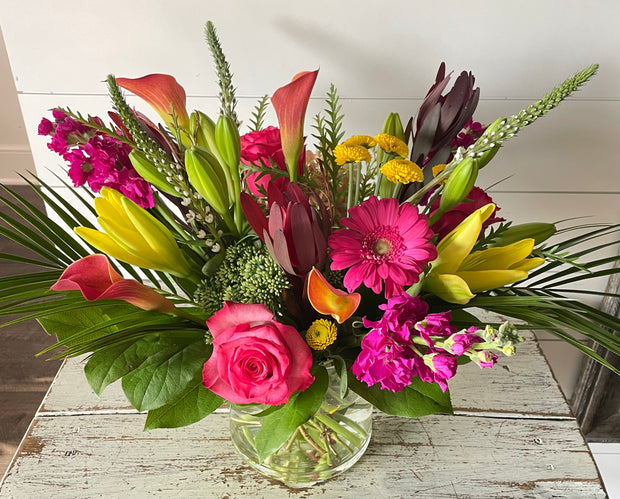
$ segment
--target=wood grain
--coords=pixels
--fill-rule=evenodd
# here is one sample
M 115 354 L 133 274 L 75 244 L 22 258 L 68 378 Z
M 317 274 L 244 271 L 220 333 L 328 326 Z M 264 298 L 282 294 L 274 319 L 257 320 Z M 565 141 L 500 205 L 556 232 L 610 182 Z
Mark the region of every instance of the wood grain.
M 604 498 L 596 468 L 574 421 L 528 420 L 471 416 L 434 416 L 411 420 L 379 415 L 375 418 L 372 441 L 365 455 L 351 470 L 328 482 L 295 492 L 253 471 L 236 454 L 228 436 L 228 414 L 218 413 L 194 426 L 182 429 L 141 432 L 144 414 L 96 414 L 65 417 L 42 417 L 37 419 L 18 455 L 19 464 L 10 470 L 0 491 L 1 498 L 61 497 L 66 498 L 101 497 L 196 497 L 307 498 L 319 496 L 334 498 L 357 497 L 380 498 L 414 497 L 427 499 L 480 497 L 543 498 Z

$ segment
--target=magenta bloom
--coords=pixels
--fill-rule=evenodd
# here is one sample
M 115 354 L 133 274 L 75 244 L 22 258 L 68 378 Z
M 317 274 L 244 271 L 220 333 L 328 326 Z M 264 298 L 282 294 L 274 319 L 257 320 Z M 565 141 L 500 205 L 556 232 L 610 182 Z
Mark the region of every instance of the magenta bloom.
M 417 282 L 426 264 L 437 257 L 436 247 L 429 241 L 433 236 L 433 231 L 429 228 L 426 216 L 419 214 L 417 207 L 407 203 L 399 205 L 397 200 L 392 198 L 380 199 L 373 196 L 361 204 L 350 209 L 348 218 L 341 219 L 340 223 L 347 228 L 334 231 L 329 237 L 328 244 L 331 249 L 330 256 L 332 260 L 331 269 L 336 270 L 348 269 L 343 282 L 348 291 L 351 292 L 363 284 L 379 295 L 384 282 L 386 299 L 401 294 L 404 286 L 409 286 Z
M 352 372 L 360 380 L 371 386 L 379 382 L 381 389 L 386 389 L 396 392 L 400 391 L 410 384 L 416 372 L 416 360 L 419 359 L 412 349 L 396 341 L 387 334 L 378 329 L 373 329 L 362 340 L 362 350 L 352 366 Z
M 203 368 L 203 384 L 212 391 L 235 404 L 257 403 L 275 405 L 285 404 L 294 392 L 306 390 L 315 381 L 310 372 L 312 365 L 312 353 L 299 332 L 292 327 L 273 320 L 273 313 L 262 304 L 245 304 L 226 302 L 222 308 L 207 320 L 207 325 L 213 336 L 213 353 Z

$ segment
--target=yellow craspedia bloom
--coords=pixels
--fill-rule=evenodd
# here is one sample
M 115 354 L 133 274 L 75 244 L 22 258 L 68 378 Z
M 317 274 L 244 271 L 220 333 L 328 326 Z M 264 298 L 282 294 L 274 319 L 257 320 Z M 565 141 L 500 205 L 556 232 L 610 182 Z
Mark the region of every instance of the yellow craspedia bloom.
M 369 152 L 364 146 L 358 145 L 351 146 L 343 144 L 340 144 L 334 148 L 334 154 L 335 160 L 338 165 L 343 165 L 347 163 L 359 163 L 362 161 L 370 161 L 371 157 Z
M 394 159 L 385 163 L 381 168 L 381 172 L 390 182 L 395 183 L 400 182 L 403 184 L 407 184 L 411 182 L 422 182 L 424 179 L 424 175 L 422 170 L 416 163 L 403 159 Z
M 377 143 L 373 137 L 366 135 L 357 135 L 351 137 L 344 142 L 343 145 L 350 146 L 362 146 L 366 148 L 374 147 Z
M 378 146 L 386 152 L 389 153 L 395 154 L 403 158 L 407 157 L 409 152 L 408 147 L 405 142 L 398 138 L 394 136 L 384 133 L 377 135 L 374 138 Z
M 336 341 L 337 331 L 337 327 L 331 321 L 324 319 L 319 319 L 314 321 L 306 333 L 305 337 L 306 341 L 311 348 L 315 350 L 323 350 Z

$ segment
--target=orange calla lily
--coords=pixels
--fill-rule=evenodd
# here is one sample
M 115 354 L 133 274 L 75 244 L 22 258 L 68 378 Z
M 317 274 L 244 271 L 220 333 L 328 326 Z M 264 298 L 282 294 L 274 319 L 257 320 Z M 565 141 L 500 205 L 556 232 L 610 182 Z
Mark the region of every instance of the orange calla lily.
M 101 254 L 93 254 L 76 261 L 65 270 L 59 279 L 50 289 L 54 291 L 64 291 L 79 290 L 87 301 L 110 299 L 122 300 L 144 310 L 168 313 L 173 313 L 175 308 L 174 304 L 156 291 L 135 280 L 124 278 L 112 268 L 106 256 Z
M 282 148 L 291 181 L 296 181 L 298 165 L 304 142 L 304 121 L 309 99 L 318 74 L 318 70 L 301 72 L 294 76 L 290 83 L 276 90 L 271 99 L 279 123 Z
M 318 312 L 324 315 L 331 315 L 338 323 L 342 323 L 352 316 L 358 307 L 362 296 L 358 293 L 346 293 L 345 291 L 339 290 L 330 285 L 322 274 L 316 268 L 312 268 L 307 279 L 307 296 L 313 308 Z
M 189 125 L 189 117 L 186 108 L 186 95 L 182 86 L 178 83 L 174 77 L 164 74 L 151 74 L 140 78 L 116 78 L 116 83 L 121 87 L 135 94 L 147 102 L 161 117 L 169 128 L 173 126 L 172 111 L 176 116 L 176 121 L 178 126 L 183 129 L 188 129 Z

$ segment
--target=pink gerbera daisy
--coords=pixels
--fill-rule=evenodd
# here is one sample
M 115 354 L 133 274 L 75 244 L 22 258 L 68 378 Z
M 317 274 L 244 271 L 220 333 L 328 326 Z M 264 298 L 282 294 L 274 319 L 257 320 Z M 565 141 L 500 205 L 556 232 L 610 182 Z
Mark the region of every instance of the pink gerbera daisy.
M 429 227 L 426 215 L 419 214 L 417 207 L 408 203 L 399 204 L 395 198 L 379 199 L 373 196 L 361 204 L 350 209 L 348 218 L 343 218 L 340 222 L 347 229 L 338 229 L 331 234 L 328 241 L 332 261 L 331 270 L 349 269 L 344 278 L 344 285 L 350 293 L 362 283 L 376 293 L 380 293 L 384 281 L 386 298 L 401 294 L 404 286 L 409 286 L 419 281 L 419 277 L 425 265 L 437 257 L 436 247 L 429 241 L 433 236 L 433 232 Z

